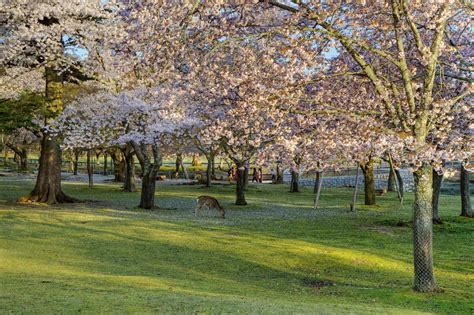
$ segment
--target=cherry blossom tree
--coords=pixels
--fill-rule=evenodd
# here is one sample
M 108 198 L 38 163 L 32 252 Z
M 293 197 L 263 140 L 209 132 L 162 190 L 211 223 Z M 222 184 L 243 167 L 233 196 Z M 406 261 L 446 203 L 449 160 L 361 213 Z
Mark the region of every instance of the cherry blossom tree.
M 42 1 L 34 2 L 22 0 L 3 1 L 0 10 L 0 20 L 2 21 L 0 49 L 1 59 L 0 63 L 2 82 L 15 82 L 8 85 L 6 90 L 11 97 L 26 88 L 35 89 L 44 93 L 47 105 L 43 113 L 43 126 L 47 124 L 62 112 L 64 91 L 63 83 L 68 80 L 75 80 L 95 76 L 100 73 L 101 66 L 96 57 L 103 45 L 105 37 L 109 40 L 119 35 L 116 26 L 114 5 L 113 1 L 102 3 L 94 0 L 52 1 Z M 61 191 L 60 177 L 61 157 L 58 139 L 46 129 L 42 129 L 40 165 L 36 185 L 32 192 L 20 200 L 27 201 L 53 203 L 74 201 Z
M 90 148 L 119 145 L 127 145 L 132 148 L 140 163 L 141 167 L 142 184 L 140 208 L 150 209 L 154 207 L 155 185 L 156 177 L 162 162 L 162 148 L 169 146 L 173 138 L 173 133 L 187 128 L 191 123 L 184 109 L 175 108 L 174 96 L 163 89 L 151 89 L 142 88 L 127 92 L 122 92 L 118 94 L 112 94 L 108 92 L 101 92 L 84 97 L 67 107 L 59 118 L 52 125 L 58 134 L 64 136 L 64 146 L 70 148 L 76 147 L 85 148 Z
M 472 56 L 469 41 L 471 31 L 468 5 L 462 1 L 420 2 L 409 2 L 405 0 L 390 0 L 388 4 L 375 2 L 369 6 L 362 3 L 334 3 L 314 1 L 287 1 L 269 0 L 255 5 L 255 13 L 267 7 L 271 10 L 278 8 L 288 14 L 288 19 L 281 28 L 296 36 L 304 34 L 307 41 L 319 40 L 327 43 L 328 51 L 345 59 L 338 67 L 331 69 L 330 75 L 344 75 L 361 76 L 364 81 L 370 83 L 381 105 L 374 117 L 383 122 L 387 130 L 401 138 L 405 149 L 397 157 L 397 162 L 412 165 L 415 179 L 414 228 L 414 262 L 415 270 L 414 289 L 423 292 L 437 290 L 433 270 L 432 245 L 432 169 L 441 167 L 442 156 L 446 154 L 457 160 L 466 155 L 471 156 L 469 150 L 438 150 L 431 140 L 434 136 L 444 138 L 449 134 L 449 129 L 438 123 L 460 111 L 466 116 L 470 113 L 456 107 L 460 101 L 472 94 L 473 88 L 470 76 L 470 60 Z M 360 99 L 360 105 L 353 109 L 357 112 L 364 107 L 365 100 Z M 443 93 L 435 92 L 440 86 Z M 358 93 L 352 93 L 352 97 L 357 97 Z M 459 81 L 464 83 L 459 87 Z

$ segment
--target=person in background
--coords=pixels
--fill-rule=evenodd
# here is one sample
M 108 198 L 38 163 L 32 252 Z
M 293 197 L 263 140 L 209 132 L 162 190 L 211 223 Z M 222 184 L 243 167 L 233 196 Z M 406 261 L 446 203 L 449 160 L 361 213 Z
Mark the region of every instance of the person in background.
M 275 184 L 277 179 L 277 173 L 275 169 L 273 167 L 271 170 L 271 179 L 273 184 Z
M 259 182 L 258 179 L 258 173 L 256 168 L 253 168 L 252 183 L 255 182 Z
M 259 168 L 258 171 L 258 176 L 257 174 L 258 182 L 261 183 L 263 182 L 263 175 L 262 168 Z

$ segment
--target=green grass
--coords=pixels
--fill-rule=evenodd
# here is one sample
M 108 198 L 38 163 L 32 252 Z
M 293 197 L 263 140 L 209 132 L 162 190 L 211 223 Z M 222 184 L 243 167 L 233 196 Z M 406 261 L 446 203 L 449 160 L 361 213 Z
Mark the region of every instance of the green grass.
M 434 240 L 435 263 L 437 279 L 443 291 L 439 293 L 422 294 L 411 291 L 413 271 L 410 220 L 410 203 L 413 197 L 408 194 L 405 206 L 399 206 L 395 194 L 379 197 L 377 207 L 358 206 L 357 214 L 347 212 L 351 196 L 351 189 L 324 189 L 320 209 L 315 212 L 311 208 L 312 195 L 308 189 L 298 194 L 289 194 L 285 186 L 267 185 L 251 186 L 247 194 L 249 207 L 233 206 L 233 186 L 216 186 L 210 189 L 199 186 L 157 186 L 157 211 L 144 211 L 136 209 L 139 193 L 122 193 L 118 185 L 98 185 L 91 191 L 83 184 L 64 183 L 64 190 L 72 196 L 95 201 L 63 206 L 33 205 L 18 205 L 14 200 L 32 188 L 32 182 L 0 180 L 0 313 L 217 313 L 395 313 L 404 314 L 420 312 L 472 314 L 474 310 L 474 220 L 459 217 L 459 196 L 441 196 L 441 214 L 446 224 L 435 227 Z M 203 194 L 217 196 L 227 210 L 227 219 L 221 220 L 214 211 L 205 212 L 195 219 L 192 213 L 195 197 Z

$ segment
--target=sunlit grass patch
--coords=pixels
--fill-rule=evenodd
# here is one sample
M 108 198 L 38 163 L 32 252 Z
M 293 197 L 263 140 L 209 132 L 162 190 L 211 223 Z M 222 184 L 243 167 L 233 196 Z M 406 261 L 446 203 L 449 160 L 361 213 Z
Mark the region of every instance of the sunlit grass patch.
M 313 193 L 308 189 L 299 194 L 289 194 L 285 185 L 253 185 L 247 194 L 249 207 L 233 206 L 234 191 L 232 186 L 203 187 L 182 185 L 157 187 L 157 211 L 144 211 L 136 208 L 140 193 L 123 193 L 118 184 L 99 184 L 91 190 L 84 184 L 64 183 L 64 189 L 73 196 L 91 201 L 69 205 L 21 205 L 14 202 L 16 198 L 31 189 L 31 182 L 15 183 L 12 188 L 7 181 L 0 182 L 0 206 L 0 310 L 21 313 L 81 312 L 100 313 L 166 312 L 177 313 L 201 312 L 210 313 L 405 313 L 418 312 L 469 313 L 474 309 L 474 254 L 471 247 L 474 234 L 474 221 L 458 217 L 459 205 L 456 196 L 443 196 L 441 213 L 446 225 L 435 227 L 434 241 L 436 276 L 444 292 L 433 294 L 420 294 L 412 291 L 412 262 L 411 229 L 409 225 L 397 223 L 411 221 L 409 199 L 401 208 L 394 193 L 378 198 L 378 207 L 363 207 L 359 197 L 358 212 L 350 213 L 345 203 L 351 199 L 351 189 L 326 189 L 318 211 L 311 208 Z M 195 218 L 192 212 L 196 197 L 204 193 L 220 199 L 229 216 L 223 221 L 211 210 Z

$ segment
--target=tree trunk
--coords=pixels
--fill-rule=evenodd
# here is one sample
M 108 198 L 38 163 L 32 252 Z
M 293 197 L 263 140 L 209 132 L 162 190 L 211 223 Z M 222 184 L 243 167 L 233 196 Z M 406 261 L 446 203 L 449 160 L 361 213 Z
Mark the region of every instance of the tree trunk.
M 431 166 L 427 164 L 423 164 L 414 174 L 415 190 L 415 196 L 413 220 L 414 261 L 414 268 L 415 272 L 414 281 L 414 290 L 422 292 L 429 292 L 437 289 L 433 268 L 432 237 L 433 230 L 432 215 L 432 199 L 433 195 L 432 190 L 432 170 Z
M 237 164 L 237 171 L 236 192 L 236 205 L 247 205 L 247 203 L 245 199 L 244 191 L 245 179 L 245 168 L 243 164 L 244 163 L 240 164 Z
M 243 189 L 246 190 L 248 189 L 249 179 L 249 167 L 248 163 L 247 163 L 244 170 L 244 178 Z
M 182 164 L 182 155 L 181 153 L 177 153 L 175 163 L 175 176 L 177 180 L 179 177 L 179 171 Z
M 18 147 L 12 144 L 7 144 L 7 146 L 11 149 L 12 149 L 15 154 L 15 158 L 18 166 L 18 172 L 23 173 L 27 173 L 29 172 L 28 163 L 28 158 L 27 160 L 28 154 L 28 150 L 25 148 Z
M 215 176 L 215 154 L 211 154 L 211 166 L 212 164 L 211 174 L 214 178 Z
M 368 160 L 370 161 L 364 164 L 361 163 L 360 166 L 363 172 L 364 178 L 364 185 L 365 201 L 365 205 L 374 205 L 376 204 L 375 195 L 375 189 L 374 168 L 374 164 L 373 160 Z
M 470 195 L 470 187 L 469 174 L 468 172 L 463 165 L 461 165 L 460 174 L 460 178 L 461 200 L 461 216 L 468 217 L 474 217 L 474 213 L 473 213 L 471 204 Z
M 135 177 L 135 170 L 134 159 L 133 155 L 129 152 L 124 152 L 125 168 L 125 174 L 123 191 L 128 192 L 135 192 L 136 190 Z
M 206 154 L 207 162 L 206 179 L 206 184 L 205 182 L 206 187 L 210 187 L 211 186 L 212 168 L 212 160 L 211 156 L 207 155 Z
M 319 171 L 318 173 L 317 171 L 317 178 L 316 183 L 317 181 L 317 186 L 315 186 L 316 190 L 316 195 L 314 201 L 313 208 L 316 210 L 318 206 L 321 192 L 323 180 L 323 172 Z
M 114 182 L 124 182 L 125 172 L 125 163 L 121 155 L 116 153 L 118 152 L 116 151 L 111 151 L 110 155 L 112 160 L 113 166 L 114 178 Z
M 318 190 L 319 180 L 320 182 L 322 172 L 317 171 L 316 173 L 315 184 L 314 182 L 313 193 L 315 193 L 316 194 Z
M 396 188 L 396 177 L 394 173 L 393 167 L 390 165 L 389 175 L 387 185 L 387 190 L 393 192 L 397 191 Z
M 92 188 L 93 186 L 93 174 L 92 155 L 92 149 L 88 149 L 90 150 L 87 150 L 87 168 L 88 180 L 89 188 Z
M 442 221 L 439 215 L 439 200 L 443 178 L 443 175 L 438 174 L 436 171 L 433 171 L 433 181 L 432 185 L 433 189 L 432 206 L 433 216 L 433 223 L 436 224 L 442 224 Z
M 283 184 L 283 171 L 280 166 L 280 163 L 278 163 L 276 168 L 277 176 L 275 184 Z
M 78 174 L 78 163 L 80 151 L 78 150 L 73 150 L 74 157 L 73 164 L 73 175 L 77 176 Z
M 300 192 L 299 189 L 299 173 L 293 170 L 291 172 L 290 192 L 293 193 Z
M 154 208 L 155 204 L 155 196 L 156 178 L 158 171 L 162 164 L 162 158 L 157 144 L 149 145 L 142 143 L 131 142 L 130 144 L 134 149 L 141 166 L 142 170 L 142 184 L 141 197 L 139 207 L 145 209 L 150 209 Z M 153 154 L 153 163 L 148 154 L 148 148 L 151 147 Z
M 143 209 L 150 209 L 154 208 L 155 204 L 155 196 L 156 180 L 157 172 L 151 165 L 149 169 L 143 172 L 141 198 L 139 207 Z
M 400 197 L 402 201 L 404 197 L 404 186 L 403 177 L 402 177 L 399 169 L 395 169 L 395 173 L 398 181 L 399 197 Z
M 28 161 L 28 153 L 27 149 L 23 148 L 22 148 L 19 155 L 20 159 L 20 172 L 24 173 L 28 173 L 29 172 Z
M 105 151 L 104 153 L 103 169 L 103 175 L 105 176 L 107 175 L 108 159 L 108 155 Z
M 61 187 L 61 152 L 57 136 L 44 132 L 41 144 L 41 150 L 39 162 L 39 168 L 35 186 L 28 196 L 20 198 L 20 201 L 43 202 L 50 204 L 69 202 L 73 202 L 77 200 L 64 194 Z M 63 108 L 63 84 L 62 75 L 52 67 L 45 67 L 45 74 L 46 83 L 45 94 L 47 101 L 47 115 L 48 121 L 60 114 Z
M 353 212 L 355 212 L 356 208 L 356 204 L 358 191 L 359 183 L 359 170 L 358 166 L 356 172 L 356 177 L 355 182 L 353 195 L 352 200 L 350 207 L 350 211 Z
M 71 202 L 78 201 L 64 194 L 61 188 L 61 152 L 56 137 L 50 136 L 48 134 L 44 134 L 41 143 L 41 152 L 39 162 L 39 168 L 36 183 L 34 188 L 29 195 L 20 198 L 19 202 L 39 202 L 51 204 Z

